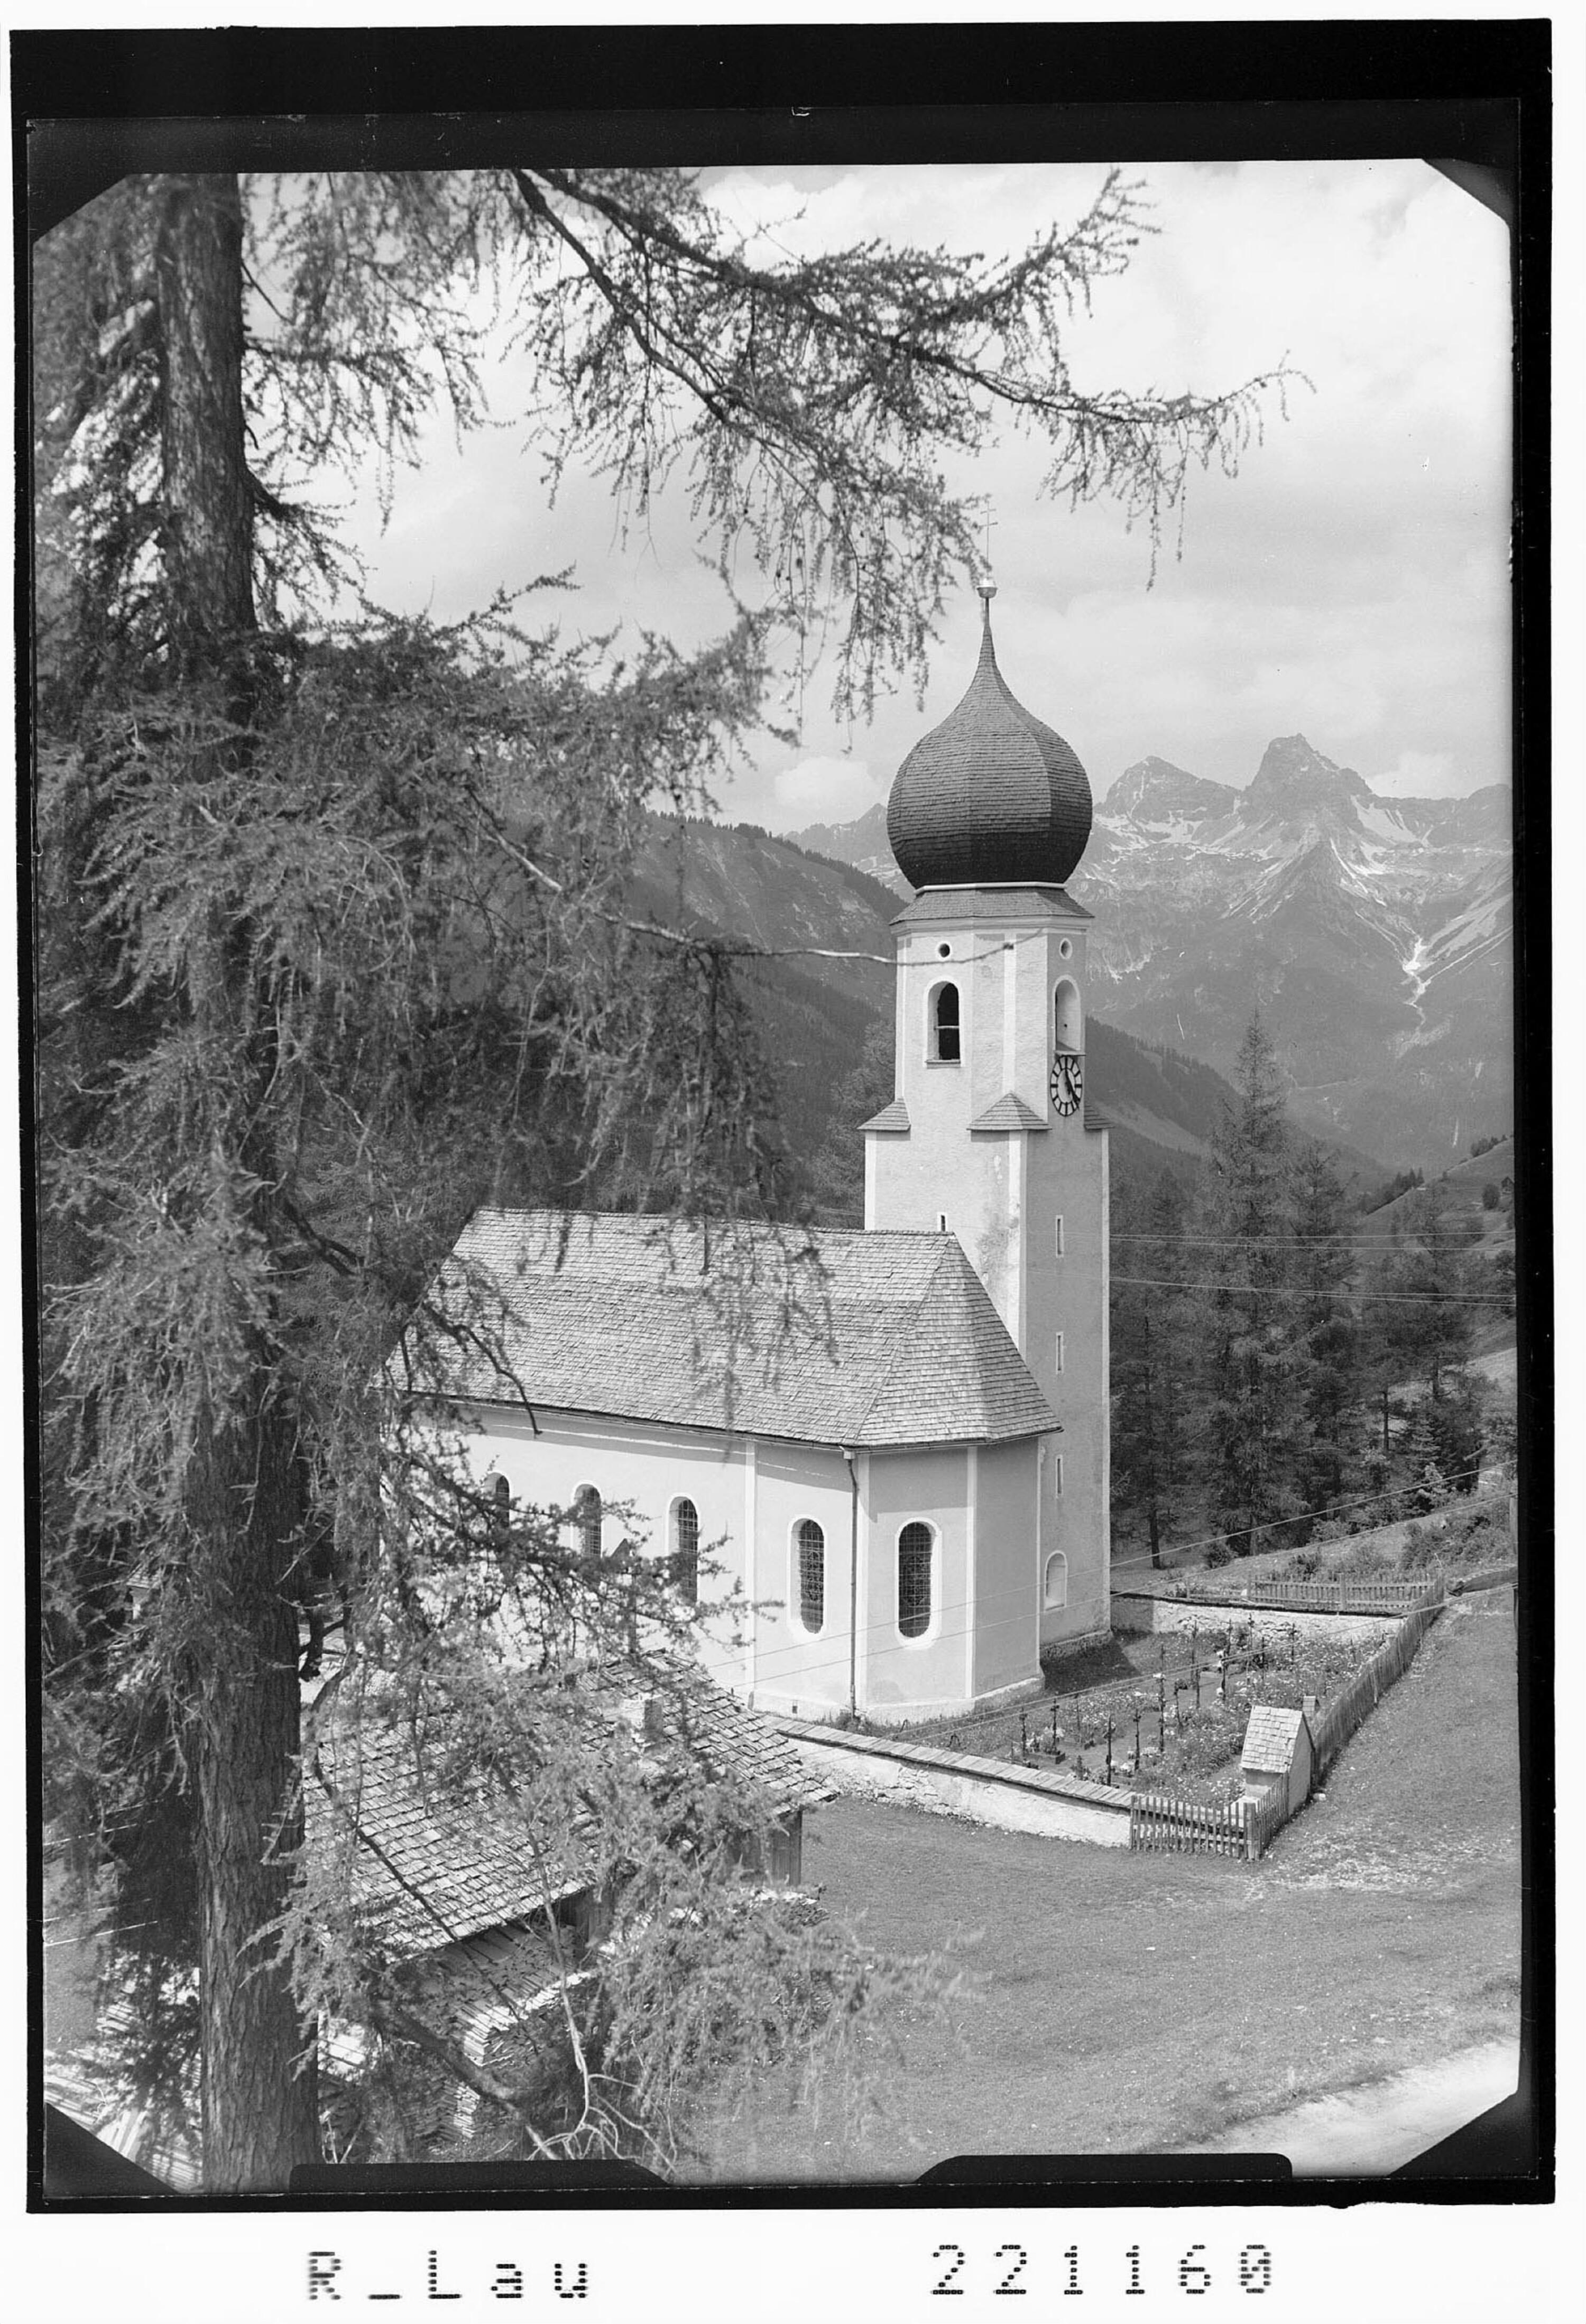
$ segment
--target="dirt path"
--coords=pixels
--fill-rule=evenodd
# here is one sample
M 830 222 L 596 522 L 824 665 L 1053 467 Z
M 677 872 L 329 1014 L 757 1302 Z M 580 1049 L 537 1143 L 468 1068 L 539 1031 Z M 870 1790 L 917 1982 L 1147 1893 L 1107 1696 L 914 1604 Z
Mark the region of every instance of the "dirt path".
M 1238 2125 L 1517 2035 L 1519 1982 L 1519 1806 L 1513 1630 L 1506 1602 L 1497 1615 L 1461 1603 L 1445 1613 L 1406 1675 L 1349 1747 L 1319 1797 L 1256 1867 L 1195 1857 L 1134 1855 L 982 1830 L 899 1808 L 839 1800 L 817 1811 L 806 1835 L 805 1872 L 882 1948 L 915 1954 L 980 1933 L 964 1959 L 984 1983 L 953 2008 L 951 2024 L 899 2022 L 896 2055 L 880 2077 L 885 2113 L 862 2136 L 767 2094 L 714 2141 L 714 2175 L 763 2178 L 907 2177 L 953 2153 L 1163 2150 L 1216 2138 Z
M 1396 2171 L 1516 2091 L 1519 2079 L 1518 2039 L 1495 2041 L 1349 2092 L 1324 2096 L 1271 2116 L 1249 2119 L 1221 2136 L 1181 2150 L 1194 2153 L 1279 2153 L 1287 2156 L 1296 2177 L 1380 2175 Z

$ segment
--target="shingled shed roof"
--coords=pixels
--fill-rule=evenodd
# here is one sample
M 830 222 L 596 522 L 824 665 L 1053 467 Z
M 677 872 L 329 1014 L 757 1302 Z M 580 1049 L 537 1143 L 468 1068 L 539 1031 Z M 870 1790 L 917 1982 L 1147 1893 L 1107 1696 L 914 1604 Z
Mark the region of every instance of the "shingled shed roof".
M 406 1739 L 366 1723 L 356 1734 L 344 1728 L 325 1737 L 305 1785 L 306 1833 L 311 1852 L 328 1852 L 347 1827 L 337 1811 L 349 1819 L 355 1838 L 351 1902 L 359 1918 L 379 1923 L 386 1944 L 400 1957 L 431 1951 L 484 1928 L 529 1918 L 586 1885 L 573 1856 L 547 1854 L 537 1864 L 529 1834 L 420 1784 Z
M 1054 1430 L 1057 1421 L 953 1235 L 701 1225 L 644 1216 L 480 1210 L 464 1231 L 431 1296 L 446 1314 L 472 1323 L 475 1335 L 448 1356 L 436 1391 L 452 1397 L 540 1406 L 831 1444 L 877 1447 L 932 1443 L 1010 1441 Z
M 1241 1771 L 1257 1774 L 1286 1775 L 1292 1766 L 1303 1714 L 1301 1711 L 1259 1704 L 1252 1708 L 1241 1755 Z
M 370 1721 L 354 1729 L 345 1721 L 322 1737 L 305 1789 L 309 1847 L 328 1852 L 349 1819 L 355 1837 L 352 1904 L 358 1916 L 378 1922 L 393 1953 L 402 1957 L 435 1950 L 503 1924 L 526 1921 L 587 1885 L 576 1831 L 537 1849 L 526 1826 L 447 1796 L 419 1780 L 409 1739 Z M 672 1664 L 659 1691 L 624 1664 L 586 1672 L 579 1682 L 601 1712 L 641 1725 L 645 1697 L 656 1706 L 656 1729 L 645 1748 L 682 1747 L 708 1775 L 744 1776 L 761 1789 L 772 1817 L 791 1815 L 817 1796 L 794 1748 L 763 1718 L 693 1665 Z

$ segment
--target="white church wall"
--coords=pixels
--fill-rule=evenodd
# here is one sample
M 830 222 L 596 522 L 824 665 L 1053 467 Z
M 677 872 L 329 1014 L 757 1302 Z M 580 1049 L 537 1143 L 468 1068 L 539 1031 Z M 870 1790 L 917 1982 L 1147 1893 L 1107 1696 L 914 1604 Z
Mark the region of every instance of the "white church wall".
M 701 1572 L 701 1602 L 724 1598 L 734 1585 L 752 1587 L 744 1556 L 747 1452 L 743 1440 L 712 1432 L 535 1408 L 538 1435 L 524 1414 L 502 1407 L 476 1406 L 469 1452 L 480 1477 L 493 1471 L 505 1476 L 514 1499 L 541 1507 L 569 1507 L 581 1486 L 593 1486 L 604 1502 L 603 1545 L 613 1550 L 625 1536 L 659 1558 L 671 1554 L 670 1513 L 678 1496 L 692 1499 L 698 1514 L 701 1564 L 720 1570 Z M 723 1683 L 742 1688 L 746 1679 L 746 1652 L 733 1642 L 733 1624 L 724 1616 L 709 1628 L 702 1647 L 707 1665 Z
M 1038 1442 L 1028 1441 L 980 1449 L 976 1463 L 973 1692 L 977 1698 L 1024 1683 L 1039 1685 L 1037 1610 L 1039 1573 L 1038 1499 L 1041 1464 Z
M 480 1406 L 471 1455 L 480 1477 L 493 1470 L 506 1477 L 514 1498 L 542 1506 L 569 1507 L 581 1486 L 594 1486 L 604 1506 L 604 1545 L 612 1549 L 626 1536 L 656 1557 L 672 1554 L 672 1512 L 680 1495 L 692 1499 L 698 1514 L 702 1567 L 701 1601 L 724 1599 L 735 1584 L 761 1610 L 754 1623 L 725 1616 L 707 1627 L 701 1651 L 713 1676 L 772 1709 L 821 1712 L 847 1706 L 850 1683 L 850 1583 L 853 1497 L 849 1469 L 837 1448 L 733 1437 L 717 1432 L 536 1408 L 537 1436 L 522 1414 Z M 824 1549 L 824 1608 L 819 1632 L 807 1631 L 798 1616 L 795 1531 L 805 1518 L 821 1526 Z
M 861 1572 L 860 1707 L 871 1716 L 886 1720 L 927 1717 L 968 1706 L 968 1599 L 966 1562 L 971 1453 L 966 1447 L 872 1452 L 868 1458 L 864 1513 L 865 1554 Z M 930 1621 L 917 1639 L 901 1636 L 899 1620 L 899 1538 L 906 1526 L 917 1523 L 929 1526 L 932 1537 Z
M 757 1519 L 753 1593 L 762 1608 L 756 1626 L 752 1695 L 756 1707 L 815 1715 L 845 1707 L 849 1700 L 853 1489 L 848 1466 L 836 1448 L 760 1439 L 755 1449 Z M 824 1589 L 819 1628 L 806 1627 L 799 1582 L 797 1529 L 807 1521 L 821 1527 Z

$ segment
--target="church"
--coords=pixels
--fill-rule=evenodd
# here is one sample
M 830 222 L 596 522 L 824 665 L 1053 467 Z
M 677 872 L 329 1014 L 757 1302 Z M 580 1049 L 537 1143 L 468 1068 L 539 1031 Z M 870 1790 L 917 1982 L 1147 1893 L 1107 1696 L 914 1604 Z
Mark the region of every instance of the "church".
M 895 1098 L 865 1126 L 865 1227 L 841 1231 L 613 1214 L 479 1211 L 468 1223 L 437 1287 L 442 1300 L 485 1291 L 498 1304 L 501 1345 L 456 1354 L 444 1385 L 448 1418 L 465 1437 L 481 1481 L 503 1501 L 569 1508 L 590 1549 L 632 1536 L 669 1561 L 674 1585 L 703 1608 L 702 1651 L 711 1674 L 757 1709 L 818 1720 L 849 1713 L 890 1723 L 958 1715 L 1039 1689 L 1041 1649 L 1109 1629 L 1108 1136 L 1087 1101 L 1084 1071 L 1085 949 L 1090 914 L 1065 892 L 1092 827 L 1091 788 L 1073 750 L 1014 697 L 997 666 L 986 581 L 979 662 L 964 698 L 905 759 L 888 801 L 889 838 L 915 898 L 896 918 Z M 736 1589 L 739 1612 L 709 1611 Z

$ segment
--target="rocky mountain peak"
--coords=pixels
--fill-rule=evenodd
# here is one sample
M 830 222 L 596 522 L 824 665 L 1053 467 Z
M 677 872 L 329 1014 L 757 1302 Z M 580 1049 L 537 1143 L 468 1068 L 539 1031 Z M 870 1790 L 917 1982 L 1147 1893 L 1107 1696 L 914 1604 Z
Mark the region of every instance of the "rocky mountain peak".
M 1132 764 L 1113 784 L 1103 801 L 1102 812 L 1110 816 L 1126 816 L 1138 822 L 1150 824 L 1214 816 L 1231 811 L 1238 802 L 1236 789 L 1194 775 L 1165 759 L 1152 755 Z
M 1341 766 L 1315 750 L 1301 733 L 1270 741 L 1247 795 L 1249 811 L 1257 816 L 1303 816 L 1311 821 L 1329 813 L 1348 816 L 1355 805 L 1369 807 L 1376 802 L 1369 786 L 1355 770 Z

